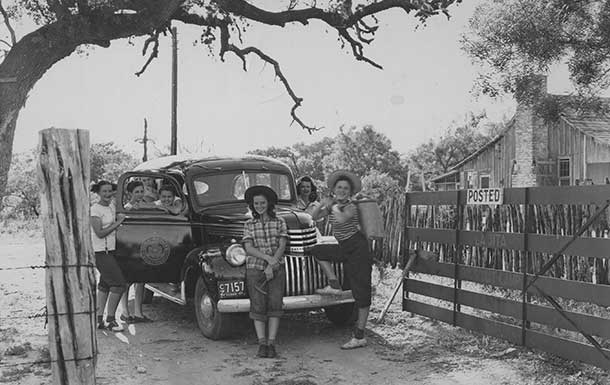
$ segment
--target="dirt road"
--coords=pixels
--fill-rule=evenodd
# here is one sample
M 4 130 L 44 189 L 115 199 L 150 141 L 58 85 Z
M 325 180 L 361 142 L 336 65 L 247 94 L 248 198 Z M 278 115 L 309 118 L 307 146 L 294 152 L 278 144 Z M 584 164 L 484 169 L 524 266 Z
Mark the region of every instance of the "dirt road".
M 349 336 L 349 328 L 337 328 L 327 321 L 321 312 L 288 315 L 283 319 L 278 340 L 279 359 L 260 359 L 254 357 L 257 349 L 253 329 L 247 319 L 233 338 L 223 341 L 209 341 L 198 330 L 191 310 L 155 296 L 153 303 L 144 307 L 145 312 L 155 323 L 130 325 L 124 333 L 98 332 L 99 357 L 96 371 L 98 384 L 146 385 L 151 384 L 288 384 L 295 385 L 334 384 L 609 384 L 607 375 L 589 367 L 559 360 L 551 356 L 518 349 L 502 341 L 474 334 L 431 320 L 401 312 L 399 300 L 392 306 L 383 324 L 370 323 L 367 332 L 370 346 L 352 351 L 343 351 L 338 348 Z M 0 383 L 17 384 L 50 384 L 50 365 L 30 364 L 45 359 L 46 331 L 43 318 L 23 319 L 18 317 L 37 313 L 44 305 L 44 273 L 39 270 L 4 271 L 0 270 Z M 41 263 L 44 259 L 42 239 L 0 237 L 0 266 L 22 266 Z M 370 320 L 376 319 L 400 272 L 390 272 L 382 282 L 375 273 L 374 280 L 376 290 Z

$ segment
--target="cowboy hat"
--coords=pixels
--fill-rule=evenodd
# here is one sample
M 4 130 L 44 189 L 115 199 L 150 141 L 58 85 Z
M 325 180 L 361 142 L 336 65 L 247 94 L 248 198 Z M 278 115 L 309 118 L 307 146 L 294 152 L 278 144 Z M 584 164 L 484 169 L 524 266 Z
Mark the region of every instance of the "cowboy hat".
M 274 190 L 267 186 L 261 185 L 257 185 L 250 187 L 245 191 L 244 198 L 247 203 L 252 204 L 254 196 L 261 195 L 265 196 L 268 202 L 276 204 L 278 200 L 278 196 Z
M 337 170 L 330 174 L 327 179 L 327 184 L 330 189 L 334 189 L 336 183 L 339 178 L 343 177 L 347 179 L 351 182 L 352 189 L 351 194 L 354 194 L 360 191 L 362 186 L 360 178 L 354 173 L 350 171 L 344 170 Z

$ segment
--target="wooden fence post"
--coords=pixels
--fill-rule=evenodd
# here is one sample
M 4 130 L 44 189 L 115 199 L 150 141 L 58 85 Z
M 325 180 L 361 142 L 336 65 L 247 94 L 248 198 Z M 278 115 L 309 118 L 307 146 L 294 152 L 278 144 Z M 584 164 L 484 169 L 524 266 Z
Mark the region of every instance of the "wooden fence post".
M 41 203 L 41 216 L 44 228 L 46 256 L 46 302 L 49 332 L 49 347 L 54 384 L 75 384 L 84 385 L 95 384 L 95 364 L 97 351 L 95 330 L 95 289 L 94 258 L 90 236 L 89 199 L 88 195 L 90 174 L 89 161 L 89 136 L 86 130 L 51 129 L 40 130 L 39 137 L 39 154 L 38 175 Z

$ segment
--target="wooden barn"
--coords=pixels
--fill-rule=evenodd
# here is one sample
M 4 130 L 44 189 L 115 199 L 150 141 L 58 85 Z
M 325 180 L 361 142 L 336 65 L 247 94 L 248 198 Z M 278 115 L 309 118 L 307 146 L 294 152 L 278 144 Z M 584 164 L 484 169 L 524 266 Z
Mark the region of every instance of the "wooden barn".
M 610 116 L 602 113 L 578 113 L 568 109 L 562 110 L 553 122 L 546 121 L 535 113 L 529 105 L 520 103 L 514 116 L 502 132 L 485 145 L 451 168 L 449 172 L 431 180 L 438 190 L 497 187 L 519 187 L 610 183 Z M 546 76 L 536 76 L 532 85 L 546 94 Z

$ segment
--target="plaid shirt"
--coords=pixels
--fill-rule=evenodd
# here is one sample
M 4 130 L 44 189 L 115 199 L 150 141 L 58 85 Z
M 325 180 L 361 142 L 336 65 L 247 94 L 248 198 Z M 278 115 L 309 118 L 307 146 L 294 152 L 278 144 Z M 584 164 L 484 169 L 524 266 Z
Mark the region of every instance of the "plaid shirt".
M 253 246 L 266 255 L 273 256 L 279 247 L 280 237 L 289 238 L 286 223 L 283 218 L 277 217 L 264 223 L 259 219 L 249 219 L 244 226 L 244 234 L 242 240 L 244 243 L 248 240 L 252 242 Z M 268 264 L 265 260 L 258 257 L 248 255 L 245 268 L 250 269 L 264 270 Z M 284 264 L 284 255 L 282 255 L 279 262 Z

